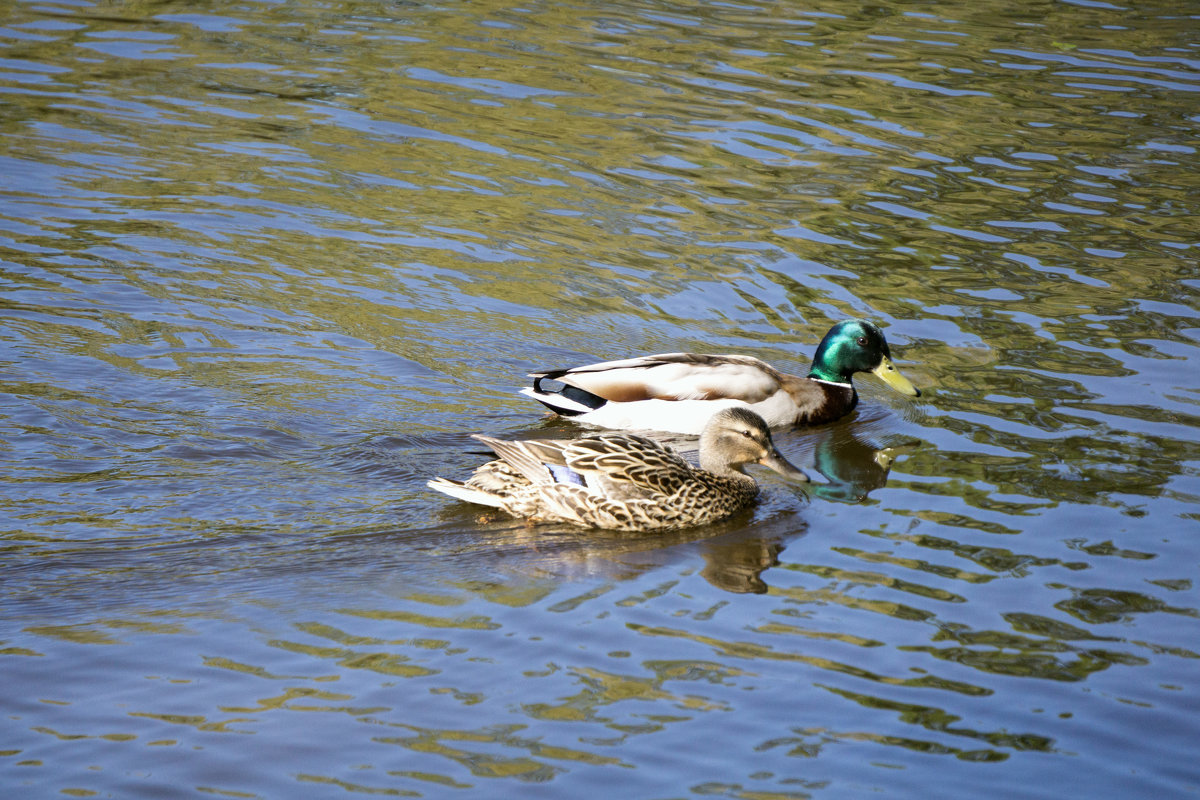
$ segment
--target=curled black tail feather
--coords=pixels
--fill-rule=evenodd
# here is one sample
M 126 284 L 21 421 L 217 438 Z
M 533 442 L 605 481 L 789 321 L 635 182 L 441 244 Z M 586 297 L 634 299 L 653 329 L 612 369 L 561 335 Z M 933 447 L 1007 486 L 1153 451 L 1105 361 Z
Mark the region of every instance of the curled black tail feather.
M 569 400 L 594 410 L 604 406 L 607 400 L 591 392 L 564 383 L 560 388 L 549 389 L 542 387 L 542 381 L 547 379 L 554 380 L 554 376 L 550 374 L 535 377 L 533 391 L 549 394 L 557 394 Z M 557 413 L 568 416 L 574 416 L 583 412 L 573 412 L 558 408 L 546 403 L 542 403 Z

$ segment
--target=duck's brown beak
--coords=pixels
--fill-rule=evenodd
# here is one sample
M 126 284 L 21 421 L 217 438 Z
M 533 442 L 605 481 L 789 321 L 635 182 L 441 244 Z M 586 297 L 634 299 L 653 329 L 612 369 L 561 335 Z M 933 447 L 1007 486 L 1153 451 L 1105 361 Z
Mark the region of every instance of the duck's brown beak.
M 872 372 L 894 390 L 902 394 L 910 396 L 920 396 L 920 391 L 906 378 L 897 370 L 889 357 L 885 355 L 878 366 Z
M 757 462 L 769 468 L 783 476 L 799 482 L 810 482 L 809 476 L 784 458 L 773 445 L 769 445 L 766 454 Z

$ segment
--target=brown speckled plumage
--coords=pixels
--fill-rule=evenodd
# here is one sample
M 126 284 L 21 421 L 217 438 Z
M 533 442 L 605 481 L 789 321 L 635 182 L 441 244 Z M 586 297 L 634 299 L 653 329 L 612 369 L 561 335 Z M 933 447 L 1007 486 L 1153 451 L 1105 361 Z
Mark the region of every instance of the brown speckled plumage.
M 759 463 L 800 481 L 808 478 L 775 451 L 766 423 L 755 413 L 738 407 L 717 413 L 705 429 L 700 446 L 701 468 L 694 467 L 671 449 L 649 438 L 626 433 L 604 432 L 572 440 L 507 441 L 475 436 L 494 450 L 500 458 L 482 465 L 465 483 L 439 478 L 428 483 L 430 487 L 467 501 L 498 507 L 513 515 L 541 522 L 565 522 L 587 527 L 626 530 L 660 530 L 706 524 L 730 515 L 751 502 L 759 492 L 755 480 L 742 471 L 746 464 Z

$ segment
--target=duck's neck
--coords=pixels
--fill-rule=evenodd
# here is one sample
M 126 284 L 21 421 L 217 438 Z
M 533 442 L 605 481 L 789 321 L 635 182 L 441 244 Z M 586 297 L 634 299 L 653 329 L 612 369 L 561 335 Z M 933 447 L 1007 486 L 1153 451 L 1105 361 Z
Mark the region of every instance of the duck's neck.
M 829 363 L 822 359 L 820 352 L 814 361 L 807 376 L 808 378 L 852 387 L 852 373 L 832 367 Z
M 754 479 L 743 471 L 742 467 L 735 467 L 701 450 L 700 466 L 705 471 L 723 478 L 733 480 L 739 483 L 755 484 Z
M 822 377 L 815 372 L 811 372 L 807 375 L 807 379 L 854 391 L 854 386 L 851 379 L 848 377 L 844 380 L 838 380 Z
M 809 384 L 809 389 L 814 388 L 818 390 L 814 399 L 798 409 L 793 424 L 805 426 L 819 425 L 836 420 L 849 413 L 856 407 L 858 400 L 857 393 L 852 383 L 826 380 L 811 375 L 805 379 Z

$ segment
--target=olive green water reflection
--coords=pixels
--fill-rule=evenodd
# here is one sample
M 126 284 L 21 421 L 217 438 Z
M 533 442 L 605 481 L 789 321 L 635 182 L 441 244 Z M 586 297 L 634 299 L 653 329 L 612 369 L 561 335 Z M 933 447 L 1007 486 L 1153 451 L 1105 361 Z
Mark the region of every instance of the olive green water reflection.
M 1185 796 L 1195 793 L 1200 469 L 1200 272 L 1197 255 L 1200 26 L 1190 3 L 721 4 L 64 3 L 16 3 L 0 22 L 0 412 L 3 713 L 0 782 L 4 796 L 531 797 Z M 527 370 L 673 349 L 751 353 L 799 373 L 830 323 L 850 315 L 876 320 L 923 397 L 913 402 L 862 378 L 860 410 L 836 426 L 775 437 L 787 456 L 820 480 L 806 499 L 768 474 L 759 506 L 718 526 L 663 536 L 590 534 L 499 519 L 424 490 L 430 475 L 463 473 L 479 461 L 469 434 L 569 436 L 576 430 L 515 395 Z

